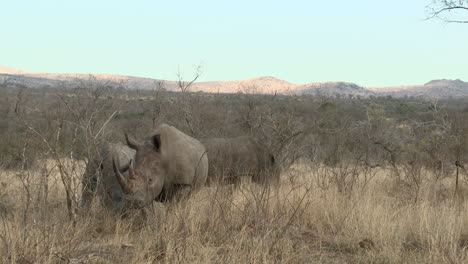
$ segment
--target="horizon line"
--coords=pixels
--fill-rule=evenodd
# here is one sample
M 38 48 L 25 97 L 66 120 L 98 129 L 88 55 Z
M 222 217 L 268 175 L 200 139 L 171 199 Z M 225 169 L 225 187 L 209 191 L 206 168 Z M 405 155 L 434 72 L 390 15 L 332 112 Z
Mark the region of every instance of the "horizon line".
M 252 80 L 256 80 L 264 78 L 272 78 L 278 81 L 282 81 L 295 86 L 311 85 L 320 84 L 339 83 L 343 83 L 354 84 L 364 88 L 371 89 L 399 87 L 422 86 L 432 81 L 439 81 L 443 80 L 456 81 L 464 81 L 458 78 L 456 79 L 438 78 L 440 79 L 432 79 L 422 84 L 405 84 L 393 85 L 371 86 L 367 86 L 361 85 L 357 83 L 348 81 L 320 81 L 301 83 L 295 83 L 270 75 L 266 75 L 250 78 L 246 78 L 234 80 L 215 80 L 195 81 L 195 83 L 201 83 L 224 82 L 238 82 Z M 0 65 L 0 74 L 15 75 L 33 75 L 46 74 L 55 75 L 81 75 L 98 76 L 119 77 L 136 78 L 156 80 L 163 81 L 176 82 L 179 80 L 173 79 L 175 80 L 164 79 L 152 77 L 131 75 L 122 74 L 106 73 L 86 73 L 54 72 L 35 72 L 7 66 L 3 65 Z M 3 70 L 10 70 L 13 72 L 7 72 Z

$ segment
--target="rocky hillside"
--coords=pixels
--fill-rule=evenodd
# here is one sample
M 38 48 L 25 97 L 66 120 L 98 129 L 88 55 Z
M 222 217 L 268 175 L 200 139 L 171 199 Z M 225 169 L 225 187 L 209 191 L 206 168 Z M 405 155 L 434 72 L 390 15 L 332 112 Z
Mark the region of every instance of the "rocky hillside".
M 322 95 L 326 96 L 330 96 L 338 94 L 344 95 L 363 96 L 375 95 L 376 93 L 370 90 L 352 83 L 342 82 L 326 82 L 324 83 L 316 83 L 303 85 L 299 86 L 296 90 L 298 94 Z
M 409 96 L 433 98 L 458 98 L 468 96 L 468 83 L 460 80 L 434 80 L 422 85 L 370 88 L 366 88 L 353 83 L 341 82 L 332 82 L 301 84 L 294 84 L 272 77 L 268 76 L 258 78 L 236 81 L 224 81 L 196 82 L 192 86 L 190 91 L 212 93 L 257 93 L 270 94 L 277 93 L 282 94 L 315 95 L 333 96 L 338 94 L 344 96 L 385 96 L 402 97 Z M 21 85 L 34 88 L 53 87 L 62 87 L 71 88 L 99 83 L 100 85 L 131 89 L 151 90 L 157 88 L 162 88 L 171 91 L 179 91 L 178 82 L 129 76 L 97 74 L 70 74 L 36 73 L 0 66 L 0 86 L 7 87 L 13 87 Z

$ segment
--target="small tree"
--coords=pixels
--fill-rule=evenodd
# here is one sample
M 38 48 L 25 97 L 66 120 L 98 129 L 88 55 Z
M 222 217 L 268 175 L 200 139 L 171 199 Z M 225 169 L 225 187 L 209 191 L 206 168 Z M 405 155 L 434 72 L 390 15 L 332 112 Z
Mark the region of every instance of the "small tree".
M 179 118 L 183 119 L 189 131 L 188 131 L 191 136 L 198 136 L 200 129 L 196 124 L 200 122 L 195 122 L 194 113 L 196 108 L 201 104 L 197 101 L 198 97 L 193 94 L 191 90 L 192 86 L 202 74 L 202 70 L 200 65 L 194 67 L 195 71 L 194 76 L 191 81 L 184 81 L 183 76 L 179 69 L 177 73 L 178 80 L 177 83 L 178 88 L 180 91 L 180 97 L 178 101 L 177 109 L 176 114 Z

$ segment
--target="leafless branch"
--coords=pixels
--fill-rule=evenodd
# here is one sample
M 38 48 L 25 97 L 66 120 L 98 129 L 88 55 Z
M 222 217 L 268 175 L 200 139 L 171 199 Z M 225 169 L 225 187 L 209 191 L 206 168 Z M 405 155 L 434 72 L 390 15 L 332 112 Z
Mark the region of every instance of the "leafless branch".
M 100 129 L 96 134 L 94 137 L 94 139 L 98 139 L 97 138 L 101 133 L 105 127 L 109 122 L 118 112 L 119 111 L 114 111 L 104 123 Z
M 462 0 L 456 0 L 458 1 L 450 0 L 436 0 L 431 4 L 426 7 L 428 11 L 429 17 L 426 19 L 438 18 L 445 22 L 450 23 L 468 23 L 468 19 L 449 19 L 442 15 L 449 13 L 452 13 L 456 11 L 468 11 L 468 1 Z

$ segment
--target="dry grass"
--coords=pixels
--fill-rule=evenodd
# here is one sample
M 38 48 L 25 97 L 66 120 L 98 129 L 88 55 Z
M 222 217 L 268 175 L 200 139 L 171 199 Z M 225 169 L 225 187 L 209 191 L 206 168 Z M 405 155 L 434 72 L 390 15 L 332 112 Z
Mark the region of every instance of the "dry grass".
M 40 173 L 31 173 L 29 207 L 24 189 L 17 172 L 0 171 L 0 263 L 7 263 L 468 263 L 468 257 L 468 214 L 465 209 L 466 204 L 463 198 L 452 199 L 453 186 L 447 181 L 425 181 L 420 190 L 418 202 L 406 198 L 405 189 L 399 188 L 384 171 L 380 172 L 365 186 L 361 178 L 351 192 L 340 193 L 331 180 L 323 176 L 333 169 L 324 167 L 318 168 L 298 165 L 283 173 L 280 187 L 268 189 L 245 181 L 237 189 L 230 186 L 205 188 L 186 201 L 167 205 L 155 204 L 146 211 L 147 216 L 143 224 L 140 212 L 126 219 L 117 219 L 108 215 L 95 203 L 90 211 L 82 212 L 74 224 L 68 221 L 63 191 L 56 172 L 52 173 L 49 179 L 49 193 L 46 201 L 40 194 Z

